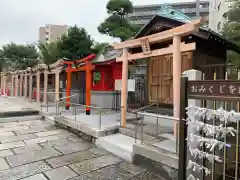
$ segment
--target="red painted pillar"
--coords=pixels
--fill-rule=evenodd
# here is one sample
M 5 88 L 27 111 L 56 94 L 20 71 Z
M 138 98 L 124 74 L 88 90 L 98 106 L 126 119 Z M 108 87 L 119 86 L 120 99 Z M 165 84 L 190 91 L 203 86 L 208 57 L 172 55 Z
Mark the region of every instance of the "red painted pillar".
M 69 110 L 70 106 L 70 99 L 69 95 L 70 97 L 71 87 L 71 82 L 72 78 L 71 80 L 72 73 L 70 69 L 71 69 L 70 65 L 69 64 L 66 70 L 67 74 L 67 78 L 66 91 L 66 97 L 69 97 L 67 98 L 66 99 L 66 110 Z
M 92 64 L 90 62 L 86 62 L 86 106 L 90 106 L 91 104 L 91 85 L 92 79 L 91 68 Z M 86 115 L 90 115 L 90 107 L 86 107 Z

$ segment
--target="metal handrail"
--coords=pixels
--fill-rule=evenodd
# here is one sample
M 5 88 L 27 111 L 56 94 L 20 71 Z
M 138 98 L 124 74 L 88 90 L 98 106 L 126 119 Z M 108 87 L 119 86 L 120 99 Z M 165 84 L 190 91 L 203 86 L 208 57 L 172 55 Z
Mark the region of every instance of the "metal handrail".
M 149 107 L 156 105 L 158 103 L 152 103 L 154 104 L 149 104 L 140 108 L 133 111 L 131 112 L 135 114 L 136 114 L 136 120 L 138 120 L 138 115 L 139 113 L 138 112 L 143 110 Z M 134 136 L 135 140 L 135 144 L 137 141 L 137 135 L 139 128 L 138 124 L 137 126 L 136 124 L 135 133 L 135 138 Z M 142 123 L 141 124 L 141 132 L 143 128 L 143 123 Z M 141 120 L 141 123 L 142 121 L 143 117 Z M 142 133 L 141 136 L 143 136 Z
M 79 94 L 75 94 L 73 95 L 64 97 L 57 100 L 54 100 L 54 102 L 60 102 L 58 101 L 62 100 L 73 97 L 78 95 Z
M 89 105 L 80 104 L 76 103 L 66 102 L 62 102 L 60 103 L 72 105 L 73 107 L 73 113 L 75 121 L 76 121 L 76 117 L 77 113 L 76 108 L 78 107 L 76 106 L 87 107 L 99 110 L 99 126 L 98 124 L 99 129 L 101 129 L 102 119 L 102 110 L 107 109 L 113 109 L 111 108 L 101 107 Z M 60 115 L 59 111 L 59 107 L 58 103 L 60 102 L 55 103 L 57 104 L 56 109 L 56 115 Z M 120 123 L 121 121 L 121 116 L 120 118 Z
M 152 103 L 154 104 L 149 104 L 140 108 L 133 111 L 133 113 L 136 113 L 142 110 L 147 108 L 158 104 L 159 103 Z
M 150 113 L 144 112 L 138 112 L 135 114 L 138 114 L 144 116 L 156 117 L 157 118 L 156 122 L 157 120 L 156 126 L 157 130 L 156 128 L 156 136 L 158 136 L 158 134 L 159 118 L 162 118 L 170 120 L 177 121 L 177 131 L 180 130 L 179 129 L 179 123 L 180 119 L 178 118 L 173 117 L 169 116 L 165 116 L 163 115 Z M 141 143 L 143 143 L 143 117 L 141 120 Z M 176 138 L 176 153 L 178 153 L 178 142 L 179 138 L 178 135 L 179 137 L 178 131 L 177 133 Z M 181 119 L 184 120 L 186 119 Z M 136 143 L 136 138 L 135 141 Z

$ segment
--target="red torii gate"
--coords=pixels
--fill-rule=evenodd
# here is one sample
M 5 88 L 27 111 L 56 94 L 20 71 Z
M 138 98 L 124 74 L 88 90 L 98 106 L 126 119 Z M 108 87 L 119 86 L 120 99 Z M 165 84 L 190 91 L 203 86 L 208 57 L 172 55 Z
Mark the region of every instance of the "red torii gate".
M 86 115 L 90 115 L 90 107 L 89 107 L 91 104 L 91 94 L 92 76 L 91 72 L 95 67 L 96 66 L 91 64 L 93 63 L 89 60 L 91 60 L 97 56 L 94 54 L 92 54 L 82 59 L 71 61 L 64 61 L 64 64 L 67 65 L 66 71 L 67 75 L 66 95 L 66 109 L 69 109 L 70 107 L 70 96 L 71 86 L 72 76 L 72 72 L 85 71 L 86 75 Z M 71 66 L 75 65 L 76 67 L 74 68 Z

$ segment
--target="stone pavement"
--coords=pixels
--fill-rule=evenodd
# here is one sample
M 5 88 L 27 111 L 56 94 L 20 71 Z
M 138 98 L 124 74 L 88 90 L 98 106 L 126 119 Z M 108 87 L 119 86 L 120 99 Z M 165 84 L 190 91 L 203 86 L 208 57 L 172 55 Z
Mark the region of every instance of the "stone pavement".
M 83 180 L 135 180 L 156 180 L 162 179 L 160 176 L 151 172 L 148 172 L 141 168 L 128 163 L 102 149 L 97 148 L 89 142 L 82 140 L 77 136 L 64 130 L 57 128 L 48 122 L 40 120 L 28 121 L 20 121 L 5 123 L 0 123 L 0 180 Z

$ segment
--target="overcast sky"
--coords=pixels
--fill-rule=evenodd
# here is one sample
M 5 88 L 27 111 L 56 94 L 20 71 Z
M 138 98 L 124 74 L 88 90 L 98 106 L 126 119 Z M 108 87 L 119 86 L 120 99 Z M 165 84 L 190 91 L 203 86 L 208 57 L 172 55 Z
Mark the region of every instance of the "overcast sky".
M 38 28 L 41 26 L 45 26 L 45 24 L 63 24 L 72 25 L 76 24 L 81 27 L 84 27 L 88 32 L 96 41 L 101 42 L 110 42 L 114 41 L 112 38 L 98 34 L 97 27 L 107 16 L 105 7 L 108 0 L 0 0 L 0 45 L 10 42 L 21 43 L 30 43 L 38 41 Z M 155 4 L 163 3 L 167 2 L 171 2 L 192 1 L 190 0 L 147 0 L 132 0 L 134 5 Z

